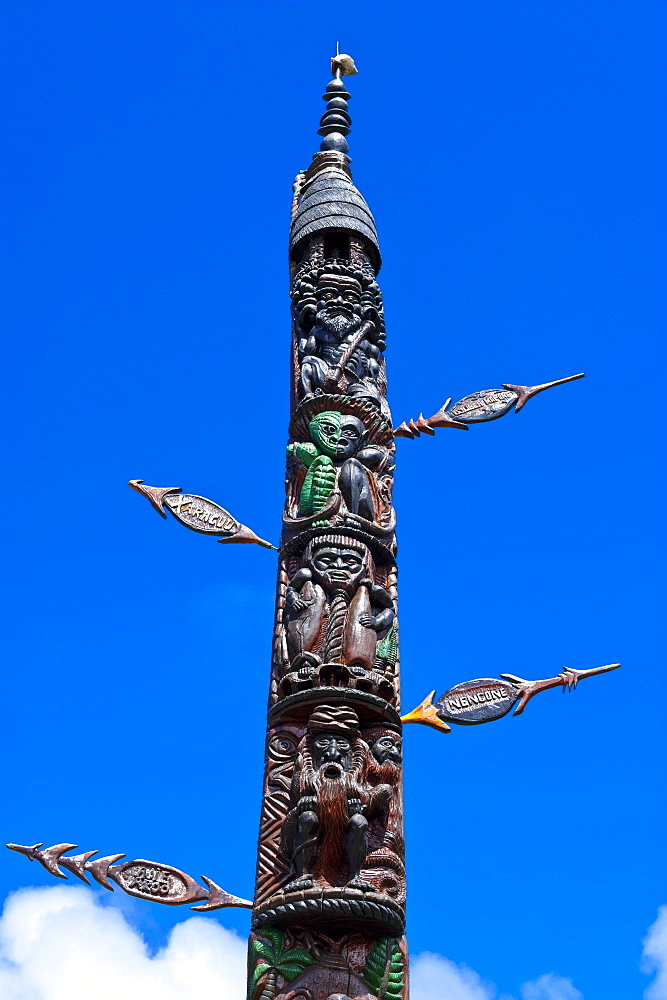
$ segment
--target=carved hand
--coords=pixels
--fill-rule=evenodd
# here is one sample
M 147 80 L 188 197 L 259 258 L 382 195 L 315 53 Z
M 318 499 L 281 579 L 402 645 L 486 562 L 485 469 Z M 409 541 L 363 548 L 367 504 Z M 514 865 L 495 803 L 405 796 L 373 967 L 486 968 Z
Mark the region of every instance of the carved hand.
M 354 527 L 358 527 L 362 528 L 369 523 L 367 519 L 364 518 L 360 515 L 349 512 L 345 513 L 345 524 Z
M 367 628 L 376 630 L 377 626 L 377 622 L 375 616 L 368 614 L 364 614 L 359 617 L 358 621 L 361 625 Z
M 375 790 L 375 797 L 374 806 L 379 812 L 387 806 L 393 795 L 393 789 L 388 785 L 379 785 Z
M 363 812 L 363 805 L 362 801 L 358 798 L 349 798 L 348 801 L 348 813 L 350 817 Z
M 302 796 L 299 801 L 298 806 L 299 813 L 310 811 L 315 811 L 317 804 L 317 800 L 315 796 Z
M 313 600 L 306 600 L 302 598 L 294 598 L 291 602 L 287 601 L 290 607 L 290 609 L 296 612 L 302 612 L 313 603 Z

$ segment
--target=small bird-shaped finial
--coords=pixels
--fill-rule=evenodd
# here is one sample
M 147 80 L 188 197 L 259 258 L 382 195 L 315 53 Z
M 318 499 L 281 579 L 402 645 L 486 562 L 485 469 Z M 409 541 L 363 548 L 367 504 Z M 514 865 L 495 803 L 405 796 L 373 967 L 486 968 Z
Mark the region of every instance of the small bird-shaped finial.
M 339 46 L 337 41 L 336 46 L 336 55 L 331 60 L 331 72 L 334 77 L 339 72 L 341 76 L 354 75 L 358 73 L 353 58 L 347 54 L 339 53 Z

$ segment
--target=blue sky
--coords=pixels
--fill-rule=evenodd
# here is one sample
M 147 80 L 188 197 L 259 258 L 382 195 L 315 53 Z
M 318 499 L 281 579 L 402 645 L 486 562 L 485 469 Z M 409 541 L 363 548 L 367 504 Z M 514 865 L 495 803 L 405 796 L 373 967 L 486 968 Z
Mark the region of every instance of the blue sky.
M 401 643 L 405 710 L 434 688 L 507 671 L 532 678 L 621 660 L 623 670 L 582 684 L 574 694 L 544 693 L 520 717 L 443 736 L 417 726 L 406 730 L 406 825 L 408 838 L 410 946 L 467 965 L 509 995 L 546 972 L 569 978 L 587 1000 L 637 997 L 649 980 L 640 970 L 641 939 L 666 901 L 663 718 L 665 669 L 658 623 L 663 601 L 661 489 L 664 375 L 661 220 L 664 215 L 664 128 L 658 109 L 666 5 L 642 0 L 327 4 L 5 0 L 2 10 L 9 155 L 3 166 L 10 239 L 5 245 L 6 544 L 3 841 L 57 843 L 163 861 L 211 877 L 239 896 L 253 894 L 276 554 L 256 547 L 224 547 L 160 518 L 124 484 L 132 477 L 209 496 L 269 540 L 279 536 L 288 405 L 289 314 L 286 243 L 292 179 L 316 151 L 328 58 L 338 37 L 361 71 L 351 82 L 353 176 L 375 213 L 385 263 L 380 276 L 387 316 L 389 393 L 395 422 L 436 411 L 443 400 L 506 382 L 532 384 L 586 371 L 586 378 L 536 398 L 521 413 L 485 426 L 399 443 L 395 500 L 399 517 Z M 110 898 L 156 948 L 187 912 L 117 898 Z M 8 851 L 0 866 L 1 893 L 54 880 Z M 246 934 L 248 913 L 225 911 L 208 919 Z

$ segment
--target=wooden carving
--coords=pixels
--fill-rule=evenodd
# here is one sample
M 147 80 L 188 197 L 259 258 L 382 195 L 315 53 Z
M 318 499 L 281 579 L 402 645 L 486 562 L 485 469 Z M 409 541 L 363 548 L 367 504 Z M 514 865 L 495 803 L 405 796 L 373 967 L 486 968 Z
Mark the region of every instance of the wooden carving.
M 264 790 L 249 966 L 249 1000 L 404 1000 L 407 996 L 407 953 L 404 939 L 405 885 L 396 571 L 395 516 L 393 507 L 394 435 L 386 398 L 385 335 L 382 299 L 376 277 L 380 259 L 373 218 L 351 179 L 344 135 L 349 131 L 345 88 L 339 68 L 327 88 L 322 147 L 308 170 L 297 178 L 290 246 L 293 308 L 292 406 L 287 453 L 286 497 L 278 574 Z

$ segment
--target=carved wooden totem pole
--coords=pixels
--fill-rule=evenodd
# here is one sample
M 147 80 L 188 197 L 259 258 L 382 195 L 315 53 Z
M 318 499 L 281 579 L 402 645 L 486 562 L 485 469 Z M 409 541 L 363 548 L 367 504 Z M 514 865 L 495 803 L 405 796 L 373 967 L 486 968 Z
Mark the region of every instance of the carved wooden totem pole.
M 474 725 L 521 713 L 532 695 L 553 687 L 573 688 L 581 678 L 615 669 L 617 664 L 585 670 L 566 669 L 556 677 L 530 682 L 510 674 L 459 683 L 433 701 L 434 691 L 415 710 L 400 718 L 395 515 L 392 503 L 395 439 L 497 419 L 543 390 L 583 376 L 530 386 L 512 385 L 474 393 L 426 418 L 420 416 L 393 429 L 386 398 L 385 325 L 378 275 L 381 259 L 374 218 L 352 181 L 346 136 L 351 132 L 344 76 L 357 72 L 350 56 L 336 55 L 324 98 L 327 103 L 320 125 L 321 145 L 309 168 L 295 181 L 290 243 L 292 318 L 291 412 L 270 683 L 266 761 L 254 902 L 240 899 L 205 877 L 206 889 L 187 874 L 168 865 L 142 860 L 116 862 L 125 855 L 65 854 L 77 845 L 7 845 L 64 879 L 63 868 L 88 883 L 88 875 L 110 890 L 110 880 L 132 896 L 173 905 L 196 902 L 200 912 L 238 905 L 253 909 L 249 954 L 248 1000 L 408 1000 L 402 781 L 402 723 L 420 723 L 449 733 L 451 724 Z M 168 511 L 185 526 L 226 543 L 254 543 L 274 549 L 215 502 L 173 487 L 157 488 L 132 479 L 130 486 L 147 497 L 165 519 Z
M 327 105 L 319 132 L 324 137 L 308 171 L 297 176 L 290 239 L 292 315 L 292 385 L 283 537 L 280 552 L 270 694 L 265 779 L 250 953 L 250 998 L 403 998 L 407 990 L 407 951 L 404 938 L 406 881 L 404 864 L 398 664 L 395 517 L 392 502 L 394 440 L 386 393 L 384 316 L 377 278 L 381 257 L 373 216 L 352 181 L 346 136 L 350 130 L 346 90 L 339 57 L 325 95 Z

